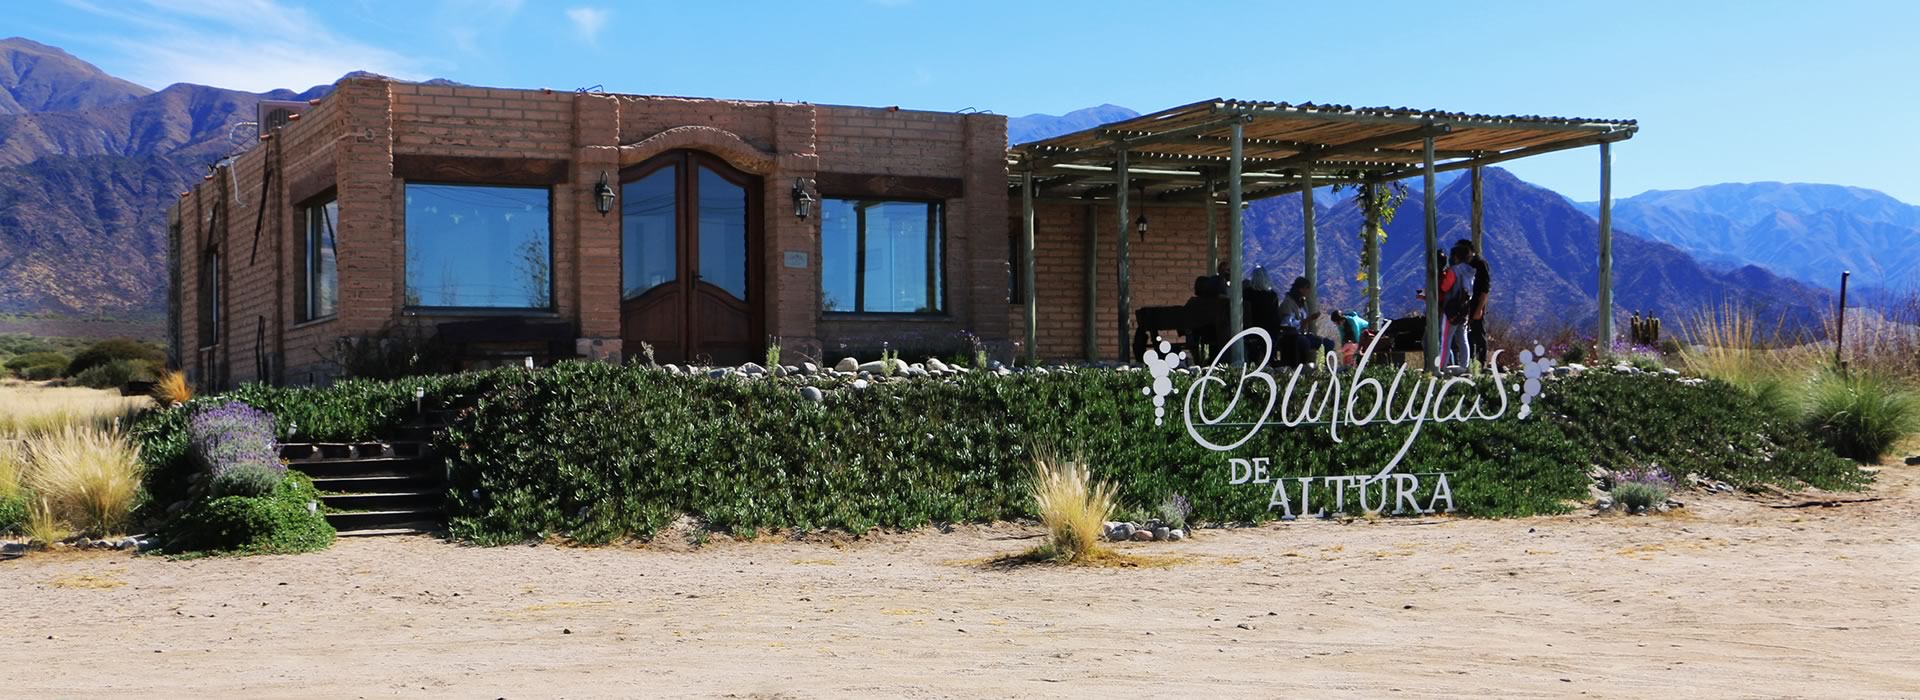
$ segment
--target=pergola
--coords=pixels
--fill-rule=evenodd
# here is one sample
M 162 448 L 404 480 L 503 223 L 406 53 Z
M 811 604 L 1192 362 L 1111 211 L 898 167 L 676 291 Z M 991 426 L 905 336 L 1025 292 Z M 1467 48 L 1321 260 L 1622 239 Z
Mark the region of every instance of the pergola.
M 1435 178 L 1439 172 L 1469 169 L 1472 177 L 1471 237 L 1477 249 L 1482 242 L 1482 167 L 1529 156 L 1595 145 L 1600 148 L 1599 261 L 1599 337 L 1612 338 L 1610 144 L 1630 138 L 1638 129 L 1635 121 L 1529 116 L 1497 116 L 1451 112 L 1215 99 L 1190 104 L 1009 148 L 1010 184 L 1022 197 L 1024 289 L 1035 290 L 1035 201 L 1107 202 L 1117 208 L 1116 251 L 1119 343 L 1128 348 L 1132 322 L 1129 284 L 1130 194 L 1156 206 L 1206 207 L 1210 271 L 1219 264 L 1220 250 L 1214 212 L 1223 203 L 1229 212 L 1227 250 L 1231 287 L 1228 338 L 1242 331 L 1242 210 L 1247 201 L 1299 192 L 1303 195 L 1305 277 L 1318 289 L 1313 187 L 1337 184 L 1359 185 L 1369 231 L 1379 220 L 1377 187 L 1414 176 L 1424 177 L 1426 289 L 1436 289 L 1439 279 Z M 1366 241 L 1368 315 L 1377 323 L 1380 309 L 1379 237 L 1370 235 Z M 1026 294 L 1025 335 L 1027 361 L 1037 362 L 1036 294 Z M 1439 347 L 1439 323 L 1427 323 L 1425 348 Z M 1427 319 L 1439 318 L 1439 294 L 1427 294 Z M 1318 311 L 1317 291 L 1309 293 L 1308 308 Z M 1433 371 L 1437 353 L 1426 352 L 1428 369 Z M 1096 336 L 1090 308 L 1087 337 Z

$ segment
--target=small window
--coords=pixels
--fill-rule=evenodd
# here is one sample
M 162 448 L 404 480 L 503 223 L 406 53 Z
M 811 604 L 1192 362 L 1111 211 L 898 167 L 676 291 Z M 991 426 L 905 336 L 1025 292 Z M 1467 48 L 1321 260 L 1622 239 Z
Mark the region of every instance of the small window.
M 222 314 L 220 271 L 221 265 L 221 256 L 217 248 L 209 248 L 202 257 L 199 273 L 198 296 L 198 334 L 201 348 L 212 347 L 220 343 L 221 314 Z
M 335 197 L 329 196 L 323 200 L 302 208 L 301 250 L 302 254 L 302 306 L 301 320 L 306 321 L 331 317 L 337 313 L 338 289 L 336 226 L 338 218 L 338 205 Z
M 405 279 L 406 304 L 412 307 L 546 310 L 553 308 L 551 237 L 548 188 L 452 185 L 408 183 L 405 188 L 406 244 Z
M 943 235 L 943 205 L 938 202 L 827 198 L 822 205 L 821 302 L 824 312 L 847 313 L 934 314 L 944 312 Z

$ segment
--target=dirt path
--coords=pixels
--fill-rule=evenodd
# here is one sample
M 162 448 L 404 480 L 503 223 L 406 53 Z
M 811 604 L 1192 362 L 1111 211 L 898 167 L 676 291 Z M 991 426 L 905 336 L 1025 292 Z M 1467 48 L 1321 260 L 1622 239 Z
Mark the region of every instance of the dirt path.
M 1177 566 L 1134 569 L 988 568 L 978 561 L 1029 547 L 1031 532 L 1006 526 L 891 536 L 856 543 L 721 543 L 692 553 L 651 548 L 462 547 L 424 538 L 346 541 L 319 555 L 176 562 L 114 554 L 37 556 L 0 564 L 0 649 L 9 697 L 1064 697 L 1920 697 L 1920 493 L 1913 468 L 1892 467 L 1872 493 L 1832 496 L 1883 500 L 1830 507 L 1776 508 L 1792 501 L 1693 495 L 1682 516 L 1630 518 L 1561 517 L 1497 521 L 1310 522 L 1241 530 L 1210 530 L 1185 543 L 1127 545 L 1130 552 L 1180 556 Z

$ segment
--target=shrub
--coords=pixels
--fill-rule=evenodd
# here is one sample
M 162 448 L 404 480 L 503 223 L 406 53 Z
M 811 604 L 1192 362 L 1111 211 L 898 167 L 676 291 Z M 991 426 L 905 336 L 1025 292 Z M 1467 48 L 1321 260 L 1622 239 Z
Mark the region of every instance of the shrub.
M 97 389 L 115 389 L 136 381 L 151 381 L 156 378 L 146 366 L 131 360 L 113 360 L 102 364 L 96 365 L 73 375 L 72 384 Z
M 209 486 L 211 497 L 234 496 L 256 497 L 268 494 L 281 482 L 286 471 L 284 466 L 278 464 L 272 465 L 244 463 L 230 466 L 212 479 Z
M 1161 505 L 1158 510 L 1161 521 L 1165 523 L 1171 528 L 1183 529 L 1189 524 L 1187 520 L 1192 511 L 1191 505 L 1184 496 L 1176 493 L 1169 496 Z
M 1110 485 L 1094 482 L 1086 465 L 1082 463 L 1041 459 L 1036 461 L 1031 489 L 1034 506 L 1049 537 L 1036 553 L 1042 558 L 1063 562 L 1081 560 L 1096 554 L 1104 524 L 1114 509 L 1115 491 Z
M 23 531 L 25 525 L 28 519 L 29 499 L 23 494 L 9 496 L 0 496 L 0 534 L 10 534 Z
M 26 376 L 27 369 L 32 368 L 53 367 L 53 376 L 59 376 L 69 363 L 69 358 L 57 352 L 47 351 L 38 351 L 18 355 L 8 358 L 5 364 L 7 369 L 25 378 L 34 379 Z
M 169 407 L 190 401 L 193 397 L 193 392 L 183 371 L 168 371 L 161 376 L 155 386 L 152 395 L 155 400 L 160 406 Z
M 1629 512 L 1640 512 L 1664 503 L 1670 495 L 1670 489 L 1657 484 L 1638 482 L 1623 482 L 1615 485 L 1611 492 L 1612 499 Z
M 324 549 L 332 543 L 336 534 L 320 512 L 318 492 L 306 475 L 290 472 L 264 496 L 229 495 L 213 498 L 194 504 L 169 522 L 160 535 L 164 550 L 171 553 L 206 552 L 224 552 L 248 554 L 299 553 Z
M 87 532 L 101 535 L 116 532 L 127 520 L 140 489 L 141 463 L 138 448 L 118 433 L 71 426 L 60 431 L 35 438 L 29 442 L 32 462 L 27 481 L 29 488 L 52 506 L 54 516 Z
M 1576 364 L 1583 363 L 1586 358 L 1586 351 L 1585 346 L 1576 342 L 1567 346 L 1561 357 L 1564 364 Z
M 27 516 L 22 529 L 30 541 L 43 546 L 66 539 L 70 533 L 57 517 L 54 509 L 47 499 L 41 498 L 29 501 Z
M 66 366 L 64 376 L 75 377 L 91 369 L 117 362 L 124 362 L 141 370 L 151 372 L 150 368 L 164 365 L 166 360 L 165 351 L 155 344 L 123 338 L 98 341 L 77 354 Z
M 1849 374 L 1827 373 L 1813 383 L 1808 399 L 1806 420 L 1810 431 L 1818 436 L 1840 455 L 1863 462 L 1877 462 L 1906 434 L 1920 432 L 1920 397 L 1897 382 L 1873 372 L 1857 371 Z
M 60 378 L 63 366 L 55 364 L 45 364 L 41 365 L 32 365 L 22 368 L 18 373 L 22 379 L 33 381 L 45 381 Z
M 1634 353 L 1625 359 L 1630 366 L 1645 372 L 1659 372 L 1666 368 L 1664 363 L 1655 355 L 1643 353 Z
M 228 469 L 243 465 L 265 466 L 272 465 L 283 470 L 279 458 L 272 416 L 239 401 L 229 401 L 194 413 L 188 428 L 192 452 L 202 468 L 217 479 Z

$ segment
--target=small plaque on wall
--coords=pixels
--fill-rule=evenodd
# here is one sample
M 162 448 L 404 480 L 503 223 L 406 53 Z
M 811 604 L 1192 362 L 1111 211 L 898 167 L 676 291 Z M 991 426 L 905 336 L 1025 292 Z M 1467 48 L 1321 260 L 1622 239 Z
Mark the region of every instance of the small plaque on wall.
M 788 268 L 798 268 L 802 269 L 808 267 L 808 253 L 804 251 L 784 251 L 784 266 Z

